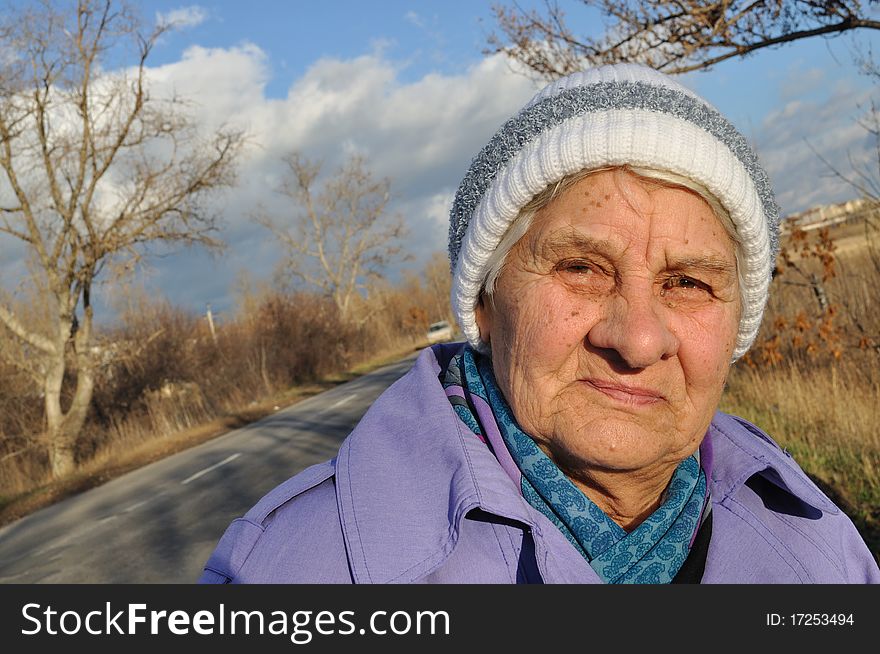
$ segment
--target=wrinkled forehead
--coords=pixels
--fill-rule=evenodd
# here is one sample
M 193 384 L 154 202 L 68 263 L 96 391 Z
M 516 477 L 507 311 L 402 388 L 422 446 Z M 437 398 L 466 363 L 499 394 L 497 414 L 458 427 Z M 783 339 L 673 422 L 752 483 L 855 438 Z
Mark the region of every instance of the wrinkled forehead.
M 580 252 L 621 256 L 628 251 L 677 258 L 703 258 L 715 260 L 736 269 L 735 244 L 710 205 L 697 192 L 681 187 L 639 178 L 624 171 L 605 171 L 583 178 L 549 201 L 537 211 L 521 244 L 540 256 L 574 255 Z

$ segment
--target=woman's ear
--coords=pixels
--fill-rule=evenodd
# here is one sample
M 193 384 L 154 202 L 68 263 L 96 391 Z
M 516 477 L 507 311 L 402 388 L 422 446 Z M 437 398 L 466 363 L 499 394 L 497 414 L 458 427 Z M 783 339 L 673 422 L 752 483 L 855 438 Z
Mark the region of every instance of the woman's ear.
M 486 295 L 481 293 L 475 311 L 475 316 L 481 339 L 485 344 L 489 345 L 491 341 L 492 319 L 492 301 L 486 297 Z

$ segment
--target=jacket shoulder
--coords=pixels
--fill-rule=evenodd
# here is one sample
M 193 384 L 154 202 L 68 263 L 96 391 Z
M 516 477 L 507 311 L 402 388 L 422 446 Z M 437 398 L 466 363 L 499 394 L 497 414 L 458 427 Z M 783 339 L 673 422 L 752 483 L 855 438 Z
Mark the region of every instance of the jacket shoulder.
M 739 417 L 719 413 L 713 421 L 713 444 L 715 461 L 713 467 L 713 502 L 723 534 L 714 545 L 716 554 L 722 553 L 728 573 L 739 578 L 748 571 L 748 581 L 762 583 L 879 583 L 880 579 L 877 563 L 850 519 L 813 481 L 798 465 L 789 453 L 758 427 Z
M 334 476 L 335 472 L 335 459 L 308 467 L 279 485 L 268 493 L 249 510 L 242 519 L 265 527 L 271 522 L 275 513 L 285 504 Z
M 713 480 L 725 496 L 735 493 L 749 479 L 756 474 L 767 478 L 778 488 L 789 493 L 796 498 L 828 514 L 838 514 L 840 510 L 800 467 L 789 452 L 780 446 L 766 432 L 743 418 L 718 412 L 713 419 L 710 430 L 713 448 Z
M 341 529 L 334 535 L 332 525 L 338 523 L 334 477 L 336 459 L 306 468 L 268 493 L 243 516 L 230 524 L 206 564 L 199 583 L 298 583 L 297 577 L 304 571 L 296 569 L 305 553 L 330 549 L 334 542 L 343 550 Z M 331 525 L 329 530 L 317 527 L 318 524 Z

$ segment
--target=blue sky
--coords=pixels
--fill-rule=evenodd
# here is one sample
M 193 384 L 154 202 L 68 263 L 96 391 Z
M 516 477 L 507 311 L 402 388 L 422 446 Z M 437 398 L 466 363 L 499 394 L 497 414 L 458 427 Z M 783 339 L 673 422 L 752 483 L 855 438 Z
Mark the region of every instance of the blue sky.
M 265 89 L 267 97 L 283 97 L 294 80 L 302 76 L 315 61 L 326 58 L 351 59 L 367 53 L 379 53 L 399 65 L 399 82 L 413 82 L 429 73 L 454 74 L 483 59 L 487 35 L 494 29 L 493 0 L 328 0 L 320 2 L 261 0 L 184 5 L 174 0 L 151 0 L 138 3 L 145 16 L 152 18 L 178 11 L 192 16 L 194 22 L 169 35 L 153 55 L 152 64 L 175 62 L 194 43 L 207 48 L 226 48 L 246 42 L 255 44 L 266 54 L 270 77 Z M 736 113 L 746 119 L 767 114 L 786 96 L 822 93 L 815 71 L 821 71 L 834 79 L 849 79 L 864 89 L 869 83 L 857 76 L 850 54 L 854 40 L 850 35 L 826 39 L 810 39 L 718 65 L 709 73 L 700 72 L 686 77 L 692 86 L 728 113 Z M 561 3 L 568 11 L 568 22 L 576 33 L 597 34 L 601 29 L 601 18 L 596 12 L 582 8 L 576 0 Z M 523 8 L 542 7 L 542 0 L 520 0 L 517 4 Z M 856 40 L 862 43 L 876 42 L 876 37 L 863 32 Z
M 410 230 L 408 267 L 419 271 L 431 253 L 445 250 L 448 205 L 469 161 L 502 122 L 527 101 L 538 87 L 500 58 L 481 53 L 494 23 L 489 3 L 478 0 L 404 1 L 315 0 L 186 3 L 158 0 L 137 3 L 146 18 L 177 17 L 179 28 L 163 37 L 148 63 L 158 92 L 169 89 L 193 99 L 199 122 L 207 129 L 225 122 L 241 126 L 251 134 L 253 144 L 242 163 L 239 187 L 216 201 L 230 250 L 220 259 L 192 250 L 154 261 L 133 283 L 197 312 L 208 302 L 222 313 L 233 309 L 232 285 L 243 270 L 254 279 L 268 279 L 281 255 L 272 239 L 248 217 L 258 205 L 282 215 L 287 208 L 275 192 L 283 170 L 279 157 L 293 149 L 325 161 L 328 171 L 354 151 L 367 157 L 375 173 L 392 179 L 392 211 L 403 216 Z M 874 35 L 828 39 L 811 39 L 679 78 L 727 115 L 755 145 L 772 178 L 783 213 L 853 197 L 853 191 L 831 177 L 813 150 L 846 171 L 850 160 L 867 161 L 871 146 L 857 121 L 877 94 L 851 61 L 855 43 L 878 45 Z M 26 273 L 20 254 L 0 243 L 0 274 L 7 289 Z M 575 3 L 565 2 L 575 31 L 597 30 L 602 26 Z M 111 305 L 118 290 L 106 286 L 101 302 Z M 541 4 L 530 0 L 520 6 Z
M 274 98 L 285 95 L 292 80 L 302 76 L 313 62 L 322 58 L 350 59 L 369 52 L 380 51 L 403 66 L 401 81 L 414 81 L 428 72 L 453 74 L 480 59 L 485 40 L 484 36 L 492 27 L 491 3 L 478 0 L 415 1 L 409 0 L 329 0 L 322 2 L 256 0 L 251 2 L 218 2 L 182 6 L 179 1 L 139 2 L 145 15 L 160 13 L 167 15 L 178 9 L 199 7 L 190 14 L 204 18 L 202 23 L 181 30 L 167 39 L 156 55 L 155 62 L 167 63 L 179 58 L 183 51 L 195 42 L 206 47 L 227 47 L 245 41 L 257 44 L 266 53 L 273 76 L 267 87 L 267 95 Z

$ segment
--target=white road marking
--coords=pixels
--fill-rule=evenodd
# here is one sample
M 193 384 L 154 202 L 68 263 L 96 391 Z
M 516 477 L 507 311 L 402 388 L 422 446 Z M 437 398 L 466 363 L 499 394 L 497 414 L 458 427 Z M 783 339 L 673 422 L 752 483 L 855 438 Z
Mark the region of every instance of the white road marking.
M 231 455 L 222 461 L 198 472 L 189 477 L 181 482 L 182 484 L 186 484 L 222 466 L 227 464 L 241 456 L 241 453 L 236 453 Z
M 329 407 L 329 409 L 333 409 L 339 407 L 357 397 L 357 394 L 352 394 L 338 401 Z
M 142 506 L 147 504 L 156 498 L 150 498 L 138 502 L 126 508 L 121 512 L 127 513 L 132 511 Z

